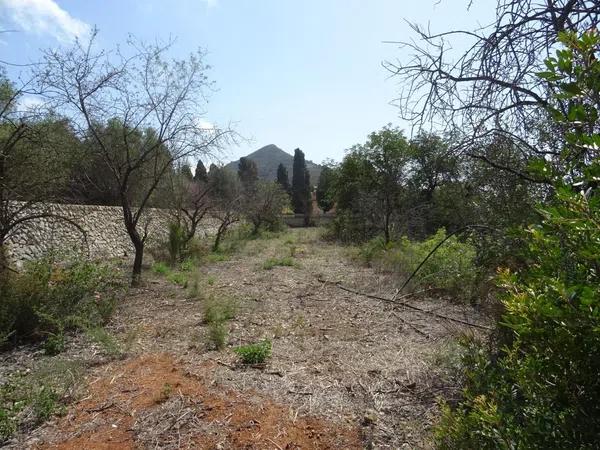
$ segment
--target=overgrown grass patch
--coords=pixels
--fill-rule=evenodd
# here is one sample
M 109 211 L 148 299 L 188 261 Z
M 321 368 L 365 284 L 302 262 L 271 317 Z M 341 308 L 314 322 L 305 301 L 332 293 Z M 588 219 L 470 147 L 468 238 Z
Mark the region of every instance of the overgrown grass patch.
M 460 241 L 456 236 L 452 236 L 441 245 L 429 258 L 418 271 L 411 283 L 413 288 L 432 288 L 444 291 L 456 298 L 466 300 L 470 299 L 475 291 L 478 278 L 478 269 L 475 265 L 476 250 L 469 242 Z M 446 232 L 442 229 L 428 239 L 419 242 L 410 240 L 405 237 L 397 241 L 385 243 L 382 238 L 376 238 L 362 245 L 358 251 L 358 256 L 367 264 L 408 277 L 437 245 L 446 238 Z
M 171 272 L 171 268 L 166 263 L 159 261 L 154 263 L 152 267 L 152 271 L 157 274 L 163 275 L 167 275 Z
M 46 358 L 30 371 L 16 372 L 10 375 L 0 387 L 0 445 L 6 442 L 19 429 L 26 431 L 44 422 L 56 414 L 62 414 L 67 404 L 78 396 L 81 386 L 78 382 L 82 379 L 83 371 L 83 366 L 78 362 L 55 358 Z
M 118 357 L 123 355 L 123 350 L 121 344 L 118 339 L 108 332 L 105 328 L 101 327 L 94 327 L 86 330 L 86 334 L 90 340 L 99 345 L 106 354 L 112 357 Z
M 262 268 L 265 270 L 270 270 L 278 266 L 283 266 L 292 267 L 297 265 L 294 259 L 290 256 L 279 258 L 269 258 L 263 263 Z

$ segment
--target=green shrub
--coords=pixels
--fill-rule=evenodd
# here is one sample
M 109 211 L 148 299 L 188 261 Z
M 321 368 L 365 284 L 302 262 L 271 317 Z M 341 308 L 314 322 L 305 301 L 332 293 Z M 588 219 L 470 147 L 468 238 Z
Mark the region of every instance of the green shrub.
M 173 265 L 177 262 L 182 260 L 185 250 L 185 231 L 181 224 L 177 222 L 171 222 L 169 225 L 168 248 L 170 259 L 171 264 Z
M 277 258 L 270 258 L 266 260 L 263 264 L 262 268 L 266 270 L 270 270 L 277 266 L 289 266 L 287 267 L 295 266 L 296 264 L 293 258 L 288 256 L 289 257 Z
M 170 274 L 171 270 L 169 266 L 163 262 L 157 262 L 153 264 L 152 269 L 153 272 L 158 274 L 165 275 Z
M 171 283 L 176 284 L 183 287 L 187 287 L 188 283 L 187 275 L 185 273 L 179 272 L 172 272 L 167 275 L 167 281 L 168 279 Z
M 87 330 L 86 331 L 87 336 L 94 342 L 101 346 L 105 353 L 110 356 L 114 357 L 121 356 L 123 353 L 121 346 L 118 340 L 112 335 L 103 327 L 94 327 Z
M 225 346 L 227 342 L 228 330 L 226 321 L 219 320 L 221 321 L 213 321 L 208 324 L 208 338 L 209 344 L 213 346 L 217 350 L 222 350 Z
M 52 387 L 42 386 L 33 399 L 32 408 L 37 423 L 43 423 L 55 414 L 64 410 L 64 406 L 59 404 L 60 399 L 58 394 Z
M 180 270 L 184 272 L 189 272 L 196 268 L 196 261 L 192 258 L 186 258 L 181 262 L 180 266 Z
M 234 349 L 234 352 L 238 354 L 244 364 L 261 364 L 265 362 L 268 357 L 270 357 L 272 349 L 272 345 L 270 340 L 264 340 L 257 343 L 240 346 Z
M 44 351 L 46 355 L 53 356 L 57 355 L 65 350 L 65 341 L 64 334 L 60 333 L 58 334 L 52 334 L 48 337 L 44 343 Z
M 9 338 L 15 343 L 24 340 L 37 340 L 45 338 L 49 335 L 58 335 L 68 330 L 104 324 L 113 313 L 116 302 L 116 293 L 120 285 L 115 279 L 114 273 L 107 267 L 87 261 L 77 260 L 59 264 L 48 258 L 38 261 L 29 263 L 22 273 L 9 275 L 0 285 L 0 342 Z
M 598 149 L 600 136 L 597 132 L 600 62 L 595 56 L 600 46 L 600 35 L 595 31 L 588 31 L 579 38 L 573 33 L 561 34 L 560 38 L 566 48 L 557 50 L 556 57 L 546 60 L 547 71 L 537 74 L 549 83 L 549 92 L 555 92 L 569 106 L 566 115 L 553 108 L 552 117 L 560 121 L 560 129 L 570 130 L 565 133 L 560 158 L 571 165 L 568 177 L 544 159 L 533 162 L 529 169 L 537 176 L 545 176 L 552 180 L 553 197 L 538 209 L 540 220 L 525 231 L 522 251 L 529 264 L 515 272 L 503 270 L 498 278 L 504 293 L 505 314 L 500 321 L 499 347 L 488 349 L 480 345 L 471 345 L 464 360 L 466 380 L 462 399 L 454 406 L 446 405 L 435 436 L 441 449 L 469 448 L 492 449 L 596 449 L 600 440 L 600 300 L 600 273 L 598 264 L 600 252 L 600 194 L 596 185 L 600 175 L 600 161 L 595 150 L 586 155 L 581 149 Z
M 206 302 L 204 310 L 204 322 L 208 324 L 218 322 L 223 322 L 235 318 L 236 310 L 236 305 L 235 301 L 226 297 L 224 297 L 219 300 L 212 298 Z
M 462 242 L 455 236 L 451 236 L 427 261 L 412 280 L 413 287 L 430 287 L 443 290 L 458 298 L 465 299 L 470 299 L 474 291 L 478 273 L 475 263 L 476 251 L 472 245 L 466 242 Z M 382 238 L 376 238 L 363 245 L 359 251 L 362 259 L 368 263 L 401 274 L 404 278 L 410 275 L 435 247 L 439 243 L 446 238 L 445 230 L 440 230 L 434 235 L 423 242 L 414 242 L 406 238 L 386 244 Z

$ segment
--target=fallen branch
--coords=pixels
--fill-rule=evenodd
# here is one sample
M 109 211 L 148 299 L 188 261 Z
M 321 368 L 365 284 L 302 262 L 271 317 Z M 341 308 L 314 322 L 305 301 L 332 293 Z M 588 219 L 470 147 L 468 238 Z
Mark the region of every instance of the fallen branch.
M 468 326 L 489 331 L 491 328 L 489 327 L 447 316 L 423 309 L 405 302 L 400 302 L 398 300 L 424 292 L 426 290 L 403 295 L 392 299 L 365 293 L 344 286 L 338 282 L 334 283 L 338 288 L 351 293 L 397 305 L 398 306 L 403 306 L 407 308 L 421 313 Z

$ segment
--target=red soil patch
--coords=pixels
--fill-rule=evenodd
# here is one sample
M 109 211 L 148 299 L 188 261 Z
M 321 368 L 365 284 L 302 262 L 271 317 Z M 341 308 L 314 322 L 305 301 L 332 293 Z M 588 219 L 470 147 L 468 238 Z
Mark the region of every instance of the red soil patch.
M 203 366 L 203 376 L 190 375 L 168 355 L 149 355 L 116 365 L 106 374 L 90 383 L 88 396 L 73 407 L 69 414 L 61 419 L 54 430 L 46 435 L 46 441 L 40 448 L 65 449 L 128 449 L 150 447 L 154 448 L 245 449 L 358 449 L 362 447 L 358 429 L 312 417 L 291 418 L 288 409 L 256 394 L 235 392 L 210 385 L 212 366 Z

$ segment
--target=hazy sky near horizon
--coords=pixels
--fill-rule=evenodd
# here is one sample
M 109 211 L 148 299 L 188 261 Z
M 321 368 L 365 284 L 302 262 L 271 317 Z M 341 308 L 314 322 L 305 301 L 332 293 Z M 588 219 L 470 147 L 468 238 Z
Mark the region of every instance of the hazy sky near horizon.
M 33 62 L 39 57 L 39 49 L 66 44 L 76 36 L 85 36 L 94 25 L 99 29 L 99 44 L 110 48 L 125 41 L 129 33 L 146 40 L 177 38 L 173 51 L 174 56 L 182 57 L 200 47 L 208 52 L 206 62 L 212 66 L 208 76 L 215 81 L 218 89 L 212 96 L 204 121 L 219 124 L 233 122 L 237 131 L 250 141 L 228 149 L 223 161 L 234 160 L 267 144 L 275 144 L 291 154 L 297 146 L 304 151 L 308 159 L 318 162 L 328 158 L 340 161 L 346 149 L 365 140 L 369 133 L 391 123 L 407 130 L 410 126 L 399 119 L 397 109 L 391 105 L 399 90 L 397 82 L 382 66 L 383 61 L 406 57 L 406 51 L 383 41 L 403 41 L 415 36 L 406 21 L 428 26 L 435 32 L 460 27 L 472 28 L 489 23 L 493 17 L 495 1 L 478 0 L 467 10 L 468 0 L 199 0 L 0 0 L 0 29 L 16 31 L 0 35 L 0 59 L 14 63 Z M 11 68 L 9 73 L 15 77 L 19 69 Z

